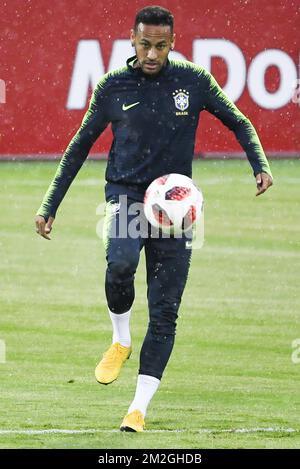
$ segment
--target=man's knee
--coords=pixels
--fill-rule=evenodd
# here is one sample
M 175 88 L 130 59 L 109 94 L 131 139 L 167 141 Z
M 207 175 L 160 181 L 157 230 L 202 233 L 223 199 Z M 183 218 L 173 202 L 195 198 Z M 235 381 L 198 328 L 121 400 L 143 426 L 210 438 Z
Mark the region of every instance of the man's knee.
M 109 262 L 108 265 L 107 272 L 111 278 L 112 282 L 120 283 L 127 280 L 132 279 L 135 273 L 137 265 L 136 261 L 132 258 L 130 259 L 120 259 Z

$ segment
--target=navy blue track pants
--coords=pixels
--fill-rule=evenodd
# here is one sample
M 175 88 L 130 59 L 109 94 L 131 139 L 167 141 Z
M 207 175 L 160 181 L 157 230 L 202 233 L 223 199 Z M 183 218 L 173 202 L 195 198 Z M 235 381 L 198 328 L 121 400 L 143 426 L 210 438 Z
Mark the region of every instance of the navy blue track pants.
M 131 307 L 135 298 L 134 283 L 134 277 L 139 261 L 141 249 L 145 248 L 147 279 L 147 294 L 149 314 L 149 320 L 148 329 L 140 353 L 140 361 L 139 374 L 149 375 L 161 379 L 164 370 L 171 354 L 174 343 L 177 315 L 188 274 L 191 256 L 191 249 L 186 247 L 187 237 L 178 238 L 172 237 L 166 238 L 149 236 L 151 227 L 149 223 L 143 224 L 144 230 L 138 223 L 137 214 L 135 210 L 128 214 L 136 202 L 132 199 L 115 196 L 106 205 L 105 240 L 107 266 L 105 284 L 106 297 L 109 309 L 116 314 L 121 314 L 128 311 Z

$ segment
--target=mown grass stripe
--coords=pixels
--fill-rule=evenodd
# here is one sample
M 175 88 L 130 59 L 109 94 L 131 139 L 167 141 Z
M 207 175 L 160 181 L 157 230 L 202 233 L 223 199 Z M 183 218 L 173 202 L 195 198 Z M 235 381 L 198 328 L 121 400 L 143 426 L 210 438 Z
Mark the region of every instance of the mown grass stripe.
M 268 427 L 264 428 L 248 428 L 226 429 L 195 429 L 191 430 L 187 429 L 175 429 L 171 430 L 167 429 L 161 430 L 158 429 L 154 430 L 147 430 L 146 433 L 197 433 L 201 434 L 236 433 L 283 433 L 296 433 L 300 432 L 300 430 L 295 429 L 291 428 L 279 428 Z M 33 435 L 50 434 L 85 434 L 108 433 L 115 433 L 120 431 L 117 429 L 48 429 L 39 430 L 23 429 L 12 429 L 10 430 L 0 430 L 0 434 L 4 435 L 7 434 Z

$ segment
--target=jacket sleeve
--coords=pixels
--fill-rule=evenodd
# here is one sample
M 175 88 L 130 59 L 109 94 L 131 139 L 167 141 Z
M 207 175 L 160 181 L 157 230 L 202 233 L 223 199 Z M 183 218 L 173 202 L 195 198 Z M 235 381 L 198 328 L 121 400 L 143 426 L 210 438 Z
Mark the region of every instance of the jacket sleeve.
M 86 159 L 91 148 L 94 143 L 107 126 L 109 122 L 106 114 L 107 108 L 107 95 L 103 84 L 104 80 L 101 80 L 95 89 L 91 99 L 89 107 L 83 119 L 79 129 L 70 142 L 60 162 L 55 175 L 44 197 L 41 205 L 36 214 L 43 216 L 47 221 L 50 216 L 55 217 L 58 208 L 72 182 Z
M 269 164 L 256 131 L 249 119 L 239 110 L 223 91 L 212 75 L 205 71 L 204 78 L 204 108 L 209 112 L 221 120 L 223 124 L 233 131 L 238 141 L 246 154 L 255 176 L 261 172 L 268 173 L 272 178 L 272 175 Z

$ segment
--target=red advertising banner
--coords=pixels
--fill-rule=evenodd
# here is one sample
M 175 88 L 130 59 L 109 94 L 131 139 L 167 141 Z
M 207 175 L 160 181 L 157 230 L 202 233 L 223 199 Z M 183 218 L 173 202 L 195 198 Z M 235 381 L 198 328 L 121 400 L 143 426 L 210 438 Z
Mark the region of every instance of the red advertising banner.
M 124 65 L 127 58 L 135 53 L 128 38 L 137 10 L 149 4 L 149 1 L 131 0 L 127 2 L 95 0 L 52 0 L 8 0 L 1 3 L 0 56 L 0 157 L 20 155 L 47 156 L 61 154 L 78 128 L 88 104 L 92 89 L 104 73 Z M 300 99 L 299 70 L 299 47 L 297 43 L 300 27 L 300 14 L 299 1 L 273 0 L 266 2 L 259 0 L 177 0 L 160 0 L 159 4 L 168 8 L 173 12 L 175 19 L 176 44 L 173 58 L 187 59 L 210 70 L 224 89 L 244 114 L 248 116 L 256 128 L 265 150 L 269 154 L 296 155 L 300 149 L 299 109 Z M 203 111 L 197 135 L 196 153 L 225 154 L 242 152 L 233 134 L 214 117 Z M 107 153 L 111 143 L 111 132 L 108 128 L 93 146 L 92 153 Z

